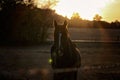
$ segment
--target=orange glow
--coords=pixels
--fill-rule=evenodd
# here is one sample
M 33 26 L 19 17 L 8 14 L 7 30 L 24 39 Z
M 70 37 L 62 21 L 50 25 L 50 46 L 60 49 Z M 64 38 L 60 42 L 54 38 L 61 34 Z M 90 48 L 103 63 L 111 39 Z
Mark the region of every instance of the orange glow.
M 120 0 L 34 0 L 34 3 L 40 8 L 48 8 L 48 7 L 57 11 L 55 12 L 61 15 L 66 16 L 69 18 L 71 18 L 71 17 L 73 13 L 79 13 L 80 17 L 83 19 L 93 20 L 93 18 L 95 14 L 100 14 L 98 15 L 102 16 L 102 20 L 108 21 L 109 22 L 113 21 L 118 20 L 120 21 L 120 14 L 119 16 L 120 12 L 119 8 L 120 6 Z M 51 6 L 49 6 L 47 2 L 49 2 L 50 1 L 51 3 L 55 3 Z M 58 3 L 55 2 L 59 1 L 58 2 Z
M 71 18 L 72 14 L 75 12 L 76 14 L 76 12 L 80 14 L 81 18 L 85 19 L 92 20 L 94 15 L 97 14 L 101 14 L 101 9 L 105 7 L 111 0 L 59 0 L 59 3 L 52 9 L 55 9 L 57 13 L 63 15 L 64 16 L 68 16 L 66 17 Z

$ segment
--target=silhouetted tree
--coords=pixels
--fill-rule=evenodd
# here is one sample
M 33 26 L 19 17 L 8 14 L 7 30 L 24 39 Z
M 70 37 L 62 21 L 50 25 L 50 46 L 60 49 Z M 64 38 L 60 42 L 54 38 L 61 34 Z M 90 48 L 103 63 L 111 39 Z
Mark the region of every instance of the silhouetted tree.
M 100 15 L 96 14 L 93 18 L 93 20 L 97 21 L 101 21 L 102 17 Z
M 54 7 L 58 2 L 60 0 L 39 0 L 39 1 L 35 3 L 39 4 L 38 7 L 45 9 L 50 9 Z
M 11 6 L 5 5 L 3 5 L 5 6 L 1 8 L 3 8 L 0 12 L 0 40 L 6 42 L 12 41 L 13 42 L 36 42 L 36 43 L 40 42 L 44 42 L 46 39 L 48 35 L 47 33 L 48 29 L 48 28 L 52 26 L 53 16 L 53 14 L 56 12 L 49 9 L 42 9 L 35 7 L 34 6 L 30 4 L 31 5 L 26 5 L 26 3 L 18 2 L 20 3 L 15 3 L 14 7 L 13 5 L 9 4 Z M 9 3 L 9 0 L 8 1 L 8 2 L 5 2 L 8 4 Z
M 80 17 L 79 13 L 73 13 L 70 21 L 70 26 L 79 27 L 80 27 L 80 26 L 82 19 Z
M 81 20 L 79 13 L 73 13 L 71 19 L 73 19 L 76 20 L 74 19 Z
M 111 22 L 111 28 L 116 29 L 120 29 L 120 22 L 117 20 L 113 22 Z

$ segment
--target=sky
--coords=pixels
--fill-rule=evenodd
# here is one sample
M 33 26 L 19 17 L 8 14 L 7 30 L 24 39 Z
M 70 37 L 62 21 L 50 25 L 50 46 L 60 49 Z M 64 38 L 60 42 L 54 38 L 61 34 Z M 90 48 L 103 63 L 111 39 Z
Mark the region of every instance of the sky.
M 102 15 L 104 19 L 105 20 L 109 22 L 113 21 L 118 20 L 120 21 L 120 0 L 113 0 L 115 1 L 105 7 L 102 11 Z
M 94 20 L 93 19 L 93 18 L 96 14 L 100 14 L 98 15 L 102 16 L 102 20 L 110 22 L 117 20 L 120 21 L 120 8 L 119 10 L 120 6 L 120 0 L 58 0 L 58 3 L 53 7 L 51 8 L 54 9 L 56 12 L 57 13 L 61 15 L 66 16 L 69 18 L 71 17 L 74 12 L 80 13 L 79 14 L 82 19 Z M 56 0 L 38 0 L 38 2 L 44 4 L 44 2 L 49 1 L 53 2 Z

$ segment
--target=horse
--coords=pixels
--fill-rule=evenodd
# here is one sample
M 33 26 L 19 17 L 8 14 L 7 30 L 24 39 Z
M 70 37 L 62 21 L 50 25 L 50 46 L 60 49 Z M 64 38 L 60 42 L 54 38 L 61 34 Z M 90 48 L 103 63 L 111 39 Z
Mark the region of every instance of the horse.
M 55 26 L 54 35 L 54 43 L 51 48 L 51 57 L 52 61 L 51 65 L 52 63 L 52 68 L 56 71 L 54 75 L 54 77 L 55 79 L 53 80 L 62 80 L 63 78 L 67 80 L 76 80 L 77 70 L 81 65 L 81 61 L 80 52 L 76 45 L 71 41 L 67 26 L 68 25 L 66 20 L 65 20 L 63 25 L 58 25 L 56 21 L 54 21 L 54 28 Z

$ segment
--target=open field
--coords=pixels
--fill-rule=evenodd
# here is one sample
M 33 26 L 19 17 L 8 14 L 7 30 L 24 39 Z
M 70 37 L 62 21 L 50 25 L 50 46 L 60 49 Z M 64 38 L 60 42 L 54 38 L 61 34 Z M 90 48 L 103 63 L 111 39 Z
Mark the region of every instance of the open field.
M 120 34 L 120 29 L 110 29 L 96 28 L 68 28 L 68 30 L 70 34 L 72 40 L 87 40 L 102 41 L 120 41 L 120 36 L 119 32 Z M 52 28 L 49 29 L 49 35 L 50 33 L 49 38 L 50 39 L 54 40 L 53 39 L 53 37 L 54 29 Z
M 0 47 L 0 80 L 52 80 L 53 72 L 53 71 L 49 62 L 48 61 L 50 57 L 50 50 L 52 43 L 52 41 L 50 44 L 46 44 L 41 46 L 28 46 L 24 47 L 20 46 L 17 47 L 13 46 L 5 46 Z M 113 42 L 108 43 L 102 42 L 76 42 L 75 44 L 78 46 L 81 52 L 82 64 L 81 68 L 79 69 L 78 76 L 78 80 L 119 80 L 120 78 L 120 51 L 119 46 L 120 48 L 120 43 L 118 42 Z
M 78 71 L 78 80 L 120 80 L 120 48 L 119 50 L 120 44 L 120 33 L 119 35 L 120 30 L 113 29 L 115 30 L 109 29 L 98 29 L 78 28 L 69 28 L 70 35 L 72 40 L 76 40 L 75 43 L 77 45 L 81 52 L 82 64 L 81 68 Z M 45 44 L 40 46 L 3 46 L 0 47 L 0 80 L 54 80 L 52 79 L 53 73 L 53 71 L 49 62 L 50 56 L 50 49 L 53 43 L 51 40 L 53 40 L 53 33 L 54 29 L 53 28 L 49 30 L 49 36 L 48 40 L 50 40 L 49 44 Z

